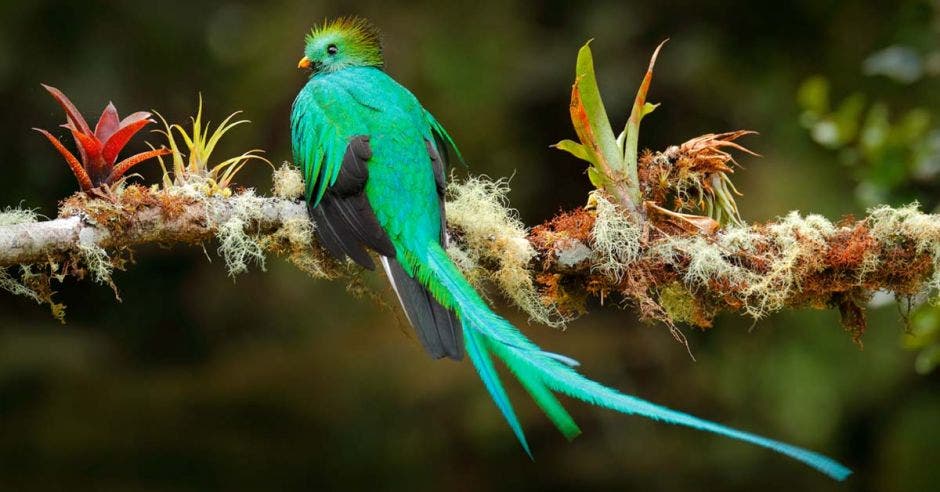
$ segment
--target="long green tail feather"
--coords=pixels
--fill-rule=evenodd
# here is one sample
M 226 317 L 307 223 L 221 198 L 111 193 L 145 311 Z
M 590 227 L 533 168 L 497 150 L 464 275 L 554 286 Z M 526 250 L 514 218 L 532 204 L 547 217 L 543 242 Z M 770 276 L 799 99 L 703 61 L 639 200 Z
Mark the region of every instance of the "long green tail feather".
M 563 434 L 573 437 L 578 432 L 576 424 L 550 391 L 559 392 L 595 405 L 615 410 L 627 414 L 634 414 L 669 423 L 700 429 L 747 442 L 773 450 L 798 460 L 837 480 L 843 480 L 853 472 L 833 460 L 817 453 L 777 441 L 728 427 L 627 395 L 586 378 L 561 361 L 558 355 L 544 352 L 507 321 L 493 313 L 465 279 L 440 246 L 433 243 L 429 248 L 426 264 L 415 265 L 418 276 L 444 305 L 456 309 L 461 319 L 469 353 L 488 389 L 527 453 L 531 454 L 522 430 L 489 356 L 490 350 L 504 361 Z
M 465 340 L 466 351 L 490 394 L 512 429 L 527 454 L 532 457 L 531 451 L 517 417 L 497 373 L 486 347 L 486 344 L 481 334 L 469 328 L 465 323 L 463 329 Z
M 522 360 L 516 356 L 514 352 L 498 342 L 488 342 L 489 347 L 499 358 L 503 360 L 537 404 L 558 429 L 568 440 L 572 440 L 582 432 L 571 416 L 542 380 L 541 376 Z

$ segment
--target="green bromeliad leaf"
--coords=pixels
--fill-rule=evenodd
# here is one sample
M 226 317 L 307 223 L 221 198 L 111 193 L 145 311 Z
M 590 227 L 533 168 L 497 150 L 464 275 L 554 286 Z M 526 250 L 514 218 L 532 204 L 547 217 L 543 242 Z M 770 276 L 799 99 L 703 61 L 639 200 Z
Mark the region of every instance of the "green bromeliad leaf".
M 597 85 L 589 41 L 579 50 L 576 66 L 576 80 L 572 90 L 570 110 L 572 121 L 578 136 L 594 164 L 605 174 L 620 173 L 624 172 L 624 164 Z
M 592 164 L 596 164 L 595 160 L 592 154 L 585 146 L 570 139 L 565 139 L 551 146 L 553 148 L 565 151 L 580 159 L 588 162 Z
M 593 167 L 589 167 L 587 171 L 588 176 L 590 181 L 595 187 L 599 189 L 603 189 L 611 181 Z

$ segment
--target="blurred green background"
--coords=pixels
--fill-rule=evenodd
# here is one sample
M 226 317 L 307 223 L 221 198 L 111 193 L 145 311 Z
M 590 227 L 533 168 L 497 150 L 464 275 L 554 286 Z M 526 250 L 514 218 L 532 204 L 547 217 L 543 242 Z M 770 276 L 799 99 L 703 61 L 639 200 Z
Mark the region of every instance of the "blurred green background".
M 569 445 L 516 386 L 510 388 L 528 430 L 536 461 L 526 458 L 469 364 L 428 360 L 396 311 L 350 296 L 341 282 L 312 281 L 279 259 L 232 281 L 218 258 L 210 262 L 199 248 L 138 249 L 136 266 L 114 275 L 124 302 L 117 302 L 109 288 L 87 282 L 62 284 L 58 298 L 69 306 L 64 327 L 30 301 L 0 294 L 0 490 L 260 490 L 361 489 L 546 490 L 869 490 L 919 491 L 940 489 L 940 375 L 914 363 L 925 343 L 911 343 L 894 302 L 872 309 L 863 351 L 840 329 L 837 312 L 791 311 L 760 321 L 724 316 L 709 333 L 686 329 L 697 363 L 660 325 L 643 325 L 630 310 L 598 306 L 563 333 L 530 324 L 508 305 L 499 308 L 545 347 L 581 359 L 586 375 L 657 402 L 824 452 L 857 471 L 846 484 L 836 484 L 806 467 L 765 450 L 699 432 L 649 422 L 569 402 L 585 433 Z M 662 38 L 672 37 L 659 60 L 650 99 L 664 106 L 644 121 L 641 145 L 660 149 L 703 133 L 746 128 L 762 132 L 744 142 L 765 157 L 741 159 L 745 169 L 736 175 L 745 220 L 767 220 L 795 208 L 827 215 L 861 214 L 872 201 L 937 205 L 939 90 L 940 3 L 907 1 L 844 2 L 813 0 L 759 4 L 749 1 L 532 3 L 485 0 L 444 6 L 437 2 L 371 2 L 15 1 L 0 1 L 0 163 L 0 205 L 24 204 L 50 216 L 77 184 L 48 143 L 29 127 L 56 128 L 63 116 L 40 82 L 60 87 L 91 119 L 112 99 L 122 113 L 154 108 L 174 122 L 192 115 L 200 91 L 213 122 L 240 108 L 253 123 L 228 135 L 220 155 L 261 147 L 275 163 L 289 158 L 288 108 L 305 79 L 295 68 L 306 29 L 324 17 L 354 13 L 373 19 L 385 33 L 388 71 L 417 95 L 457 139 L 474 173 L 514 177 L 511 201 L 529 225 L 584 202 L 589 186 L 581 163 L 547 145 L 573 135 L 566 110 L 577 49 L 592 37 L 600 85 L 616 128 L 621 125 L 651 51 Z M 268 168 L 256 165 L 236 181 L 269 192 Z M 880 152 L 859 128 L 899 129 Z M 390 301 L 383 279 L 369 274 L 367 282 Z M 923 310 L 925 331 L 936 334 L 937 316 Z M 852 94 L 863 94 L 859 109 L 839 109 Z M 158 176 L 155 162 L 139 167 L 150 183 Z M 901 121 L 914 109 L 926 123 Z M 889 116 L 866 116 L 880 102 Z

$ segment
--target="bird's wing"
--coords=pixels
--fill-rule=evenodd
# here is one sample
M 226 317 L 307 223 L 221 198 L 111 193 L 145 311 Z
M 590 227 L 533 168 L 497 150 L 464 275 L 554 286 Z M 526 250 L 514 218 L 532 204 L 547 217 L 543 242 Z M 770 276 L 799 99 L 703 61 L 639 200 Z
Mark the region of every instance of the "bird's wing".
M 367 162 L 372 156 L 368 136 L 357 136 L 352 138 L 343 157 L 336 177 L 324 193 L 318 205 L 314 206 L 308 202 L 309 212 L 317 226 L 316 233 L 321 243 L 335 258 L 342 259 L 347 256 L 366 269 L 374 269 L 374 263 L 364 247 L 369 247 L 384 256 L 396 256 L 396 251 L 386 232 L 381 226 L 365 194 L 365 184 L 368 178 Z
M 446 174 L 447 162 L 445 157 L 439 153 L 435 145 L 429 141 L 425 141 L 431 161 L 438 199 L 440 218 L 440 244 L 446 248 L 448 245 L 448 237 L 446 227 L 445 205 L 446 183 Z
M 323 86 L 319 93 L 305 90 L 296 99 L 292 114 L 292 128 L 294 159 L 304 174 L 309 212 L 317 226 L 316 231 L 322 245 L 337 259 L 349 257 L 365 268 L 374 269 L 375 265 L 364 247 L 369 247 L 382 255 L 395 257 L 396 251 L 386 232 L 381 226 L 365 194 L 365 187 L 369 174 L 367 162 L 372 156 L 367 130 L 356 113 L 363 108 L 343 90 L 331 90 L 329 86 Z

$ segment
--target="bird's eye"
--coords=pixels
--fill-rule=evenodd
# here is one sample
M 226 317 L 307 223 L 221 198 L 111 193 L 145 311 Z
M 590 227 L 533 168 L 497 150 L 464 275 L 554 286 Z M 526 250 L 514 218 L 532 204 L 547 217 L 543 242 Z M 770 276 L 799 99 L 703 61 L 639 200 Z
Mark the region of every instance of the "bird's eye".
M 327 48 L 327 53 L 330 55 L 334 55 L 338 53 L 338 47 L 334 44 L 330 44 Z

